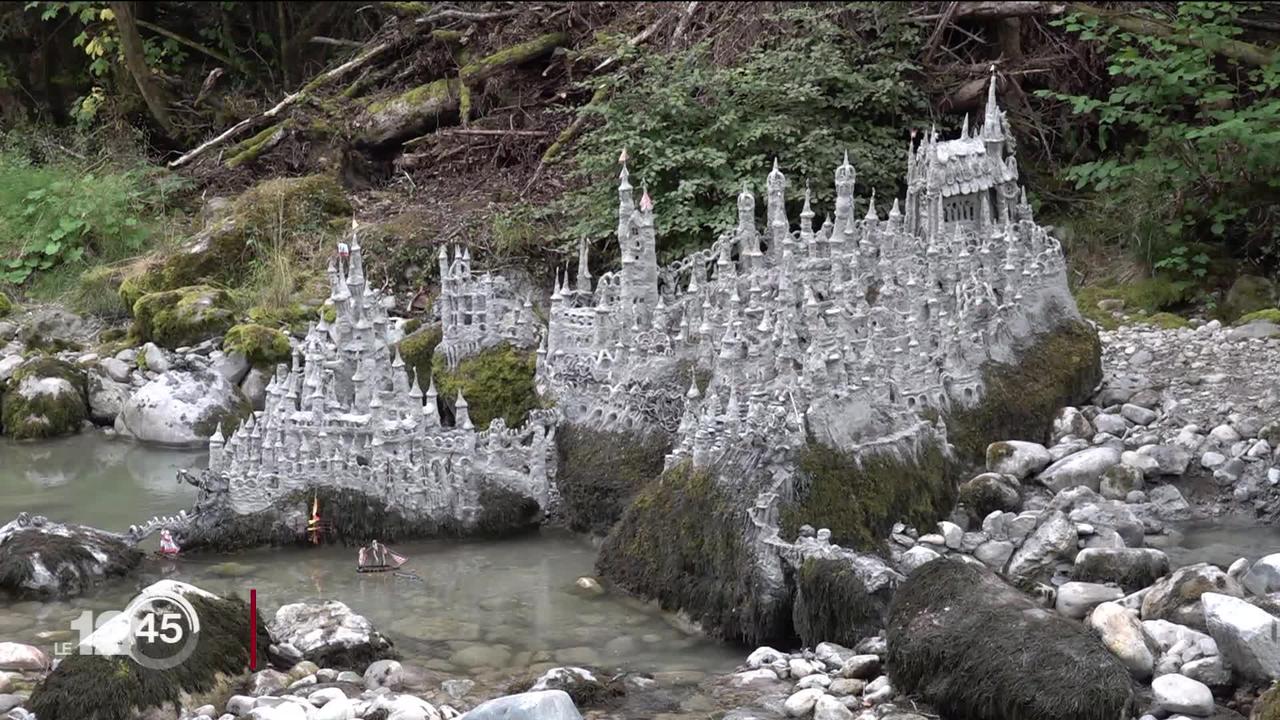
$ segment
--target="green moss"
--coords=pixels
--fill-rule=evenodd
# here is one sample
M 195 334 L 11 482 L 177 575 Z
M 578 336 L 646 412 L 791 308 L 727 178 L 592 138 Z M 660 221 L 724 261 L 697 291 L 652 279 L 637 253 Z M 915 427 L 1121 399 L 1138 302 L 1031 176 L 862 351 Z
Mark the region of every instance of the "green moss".
M 291 356 L 291 348 L 289 337 L 281 331 L 258 324 L 242 324 L 229 328 L 223 341 L 224 352 L 240 352 L 257 368 L 272 368 L 278 363 L 287 362 Z
M 1161 328 L 1168 329 L 1178 329 L 1190 327 L 1189 320 L 1175 314 L 1167 312 L 1158 312 L 1143 320 L 1148 324 L 1154 325 Z
M 1108 720 L 1130 716 L 1135 693 L 1126 668 L 1081 624 L 1039 607 L 986 568 L 945 558 L 928 563 L 910 574 L 894 595 L 887 628 L 889 675 L 894 687 L 933 706 L 942 717 L 964 720 Z
M 1254 703 L 1250 716 L 1250 720 L 1280 720 L 1280 682 L 1277 682 L 1261 694 Z
M 1075 405 L 1090 395 L 1101 378 L 1100 342 L 1095 331 L 1085 323 L 1070 322 L 1039 336 L 1033 345 L 1022 350 L 1014 364 L 989 363 L 983 370 L 985 390 L 981 401 L 974 407 L 953 412 L 947 418 L 948 439 L 955 445 L 962 459 L 977 462 L 983 458 L 987 445 L 994 440 L 1014 439 L 1046 443 L 1053 414 L 1062 406 Z
M 327 322 L 332 324 L 332 323 L 336 322 L 336 306 L 330 304 L 324 305 L 321 310 L 321 317 Z
M 529 411 L 536 408 L 539 404 L 534 383 L 536 359 L 533 353 L 519 350 L 507 344 L 502 344 L 462 361 L 456 370 L 450 371 L 442 354 L 436 354 L 432 362 L 432 369 L 442 401 L 452 404 L 460 388 L 467 401 L 471 420 L 477 428 L 485 429 L 493 418 L 503 417 L 509 427 L 517 427 L 523 423 Z
M 249 651 L 244 639 L 249 636 L 249 608 L 239 598 L 209 598 L 192 594 L 184 596 L 199 616 L 201 627 L 195 649 L 188 659 L 174 668 L 162 671 L 145 668 L 126 657 L 76 654 L 68 656 L 35 688 L 26 706 L 45 720 L 127 720 L 136 716 L 139 710 L 171 704 L 180 707 L 182 693 L 208 692 L 218 686 L 224 677 L 242 674 L 249 662 Z M 271 641 L 259 612 L 257 644 L 258 658 L 265 658 Z
M 873 596 L 848 562 L 835 559 L 807 558 L 796 576 L 796 596 L 793 611 L 794 626 L 804 646 L 813 647 L 822 642 L 831 642 L 852 647 L 865 638 L 877 634 L 884 623 L 887 613 L 888 599 Z
M 405 336 L 411 335 L 423 326 L 423 321 L 418 318 L 413 318 L 406 321 L 402 327 L 402 331 Z
M 251 137 L 234 146 L 228 151 L 229 157 L 225 164 L 229 168 L 234 168 L 240 165 L 258 158 L 264 150 L 269 149 L 283 137 L 295 124 L 291 121 L 286 121 L 268 127 Z
M 577 532 L 606 533 L 619 519 L 636 492 L 661 474 L 665 456 L 670 449 L 670 441 L 656 433 L 643 435 L 630 433 L 598 431 L 572 425 L 561 425 L 556 432 L 558 467 L 556 484 L 563 502 L 563 510 L 568 527 Z
M 425 85 L 415 87 L 397 96 L 372 102 L 365 108 L 372 116 L 391 111 L 402 113 L 411 112 L 435 115 L 445 107 L 456 104 L 460 90 L 460 82 L 455 78 L 439 79 Z
M 0 318 L 3 318 L 11 314 L 14 308 L 14 304 L 8 296 L 2 292 L 0 292 Z
M 50 356 L 36 356 L 20 366 L 9 380 L 11 390 L 4 395 L 0 408 L 0 416 L 5 433 L 17 440 L 50 438 L 78 432 L 88 415 L 87 390 L 85 376 L 70 364 Z M 71 386 L 72 392 L 42 393 L 23 396 L 16 391 L 26 380 L 36 381 L 46 378 L 55 378 L 67 381 Z
M 1150 314 L 1177 308 L 1187 303 L 1194 293 L 1194 287 L 1189 283 L 1159 277 L 1133 281 L 1113 286 L 1089 286 L 1076 289 L 1076 297 L 1081 313 L 1105 328 L 1112 329 L 1119 323 L 1111 313 L 1100 309 L 1097 304 L 1103 300 L 1119 300 L 1123 302 L 1123 312 L 1132 314 L 1136 312 Z
M 318 320 L 321 315 L 315 306 L 307 306 L 300 302 L 294 302 L 284 307 L 268 307 L 259 305 L 250 308 L 247 314 L 251 323 L 274 328 L 286 328 L 293 332 L 303 333 L 307 330 L 309 323 Z
M 569 37 L 564 33 L 555 32 L 543 35 L 528 41 L 514 45 L 463 66 L 459 72 L 462 83 L 470 85 L 491 76 L 496 72 L 511 65 L 530 60 L 550 52 L 555 48 L 566 43 Z
M 232 297 L 226 291 L 205 285 L 198 285 L 144 295 L 136 302 L 133 309 L 134 320 L 133 333 L 143 341 L 151 341 L 170 349 L 192 345 L 227 331 L 235 322 Z
M 950 509 L 955 496 L 951 465 L 940 446 L 927 446 L 914 458 L 901 458 L 887 452 L 860 457 L 811 442 L 801 453 L 799 467 L 807 487 L 795 503 L 782 509 L 782 530 L 793 537 L 802 524 L 831 529 L 833 542 L 863 549 L 874 549 L 881 545 L 893 523 L 900 521 L 919 526 L 930 525 Z
M 1280 324 L 1280 309 L 1276 308 L 1267 308 L 1248 313 L 1240 317 L 1235 323 L 1237 325 L 1242 325 L 1257 321 L 1265 321 Z
M 1230 319 L 1275 306 L 1277 299 L 1276 286 L 1272 281 L 1264 277 L 1253 275 L 1239 275 L 1232 284 L 1225 296 L 1222 310 L 1226 318 Z
M 748 497 L 737 497 L 716 482 L 709 470 L 684 462 L 642 488 L 603 544 L 596 564 L 597 572 L 626 591 L 657 600 L 665 610 L 684 610 L 711 635 L 749 645 L 788 640 L 792 637 L 790 596 L 783 587 L 769 595 L 763 590 L 771 585 L 757 575 L 755 558 L 742 539 L 750 521 L 746 516 Z
M 1019 504 L 1019 494 L 1016 489 L 1002 486 L 1001 482 L 993 473 L 984 473 L 961 484 L 957 496 L 957 505 L 963 504 L 972 519 L 979 523 L 994 510 L 1009 511 L 1016 510 Z
M 409 334 L 400 341 L 398 347 L 411 381 L 416 377 L 423 391 L 425 391 L 431 377 L 434 351 L 442 337 L 442 330 L 439 324 L 434 324 Z M 473 404 L 472 414 L 473 422 L 475 417 Z M 467 390 L 469 404 L 470 400 L 469 390 Z
M 130 312 L 139 299 L 147 294 L 159 291 L 164 289 L 161 274 L 148 270 L 144 270 L 135 274 L 125 276 L 121 281 L 118 287 L 117 293 L 122 302 Z

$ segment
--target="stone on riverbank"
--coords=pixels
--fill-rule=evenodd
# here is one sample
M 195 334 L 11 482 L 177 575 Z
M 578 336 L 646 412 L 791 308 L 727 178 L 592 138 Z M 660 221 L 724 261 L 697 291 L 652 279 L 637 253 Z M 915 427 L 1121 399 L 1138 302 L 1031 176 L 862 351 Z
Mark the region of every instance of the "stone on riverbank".
M 142 341 L 152 341 L 163 348 L 172 349 L 192 345 L 224 333 L 234 324 L 236 315 L 232 298 L 227 291 L 205 285 L 198 285 L 142 295 L 133 306 L 134 323 L 132 332 Z
M 368 619 L 356 613 L 343 603 L 335 600 L 320 602 L 291 603 L 280 607 L 269 626 L 271 635 L 278 643 L 287 643 L 302 652 L 304 658 L 324 667 L 339 669 L 364 668 L 376 660 L 396 658 L 391 642 L 379 633 Z
M 9 380 L 9 390 L 0 397 L 0 424 L 5 434 L 19 440 L 50 438 L 78 432 L 88 416 L 88 401 L 86 382 L 83 372 L 68 363 L 49 356 L 38 356 L 27 360 L 14 370 Z
M 1204 609 L 1201 599 L 1206 592 L 1241 598 L 1245 595 L 1243 589 L 1237 580 L 1229 576 L 1219 568 L 1208 563 L 1201 563 L 1180 568 L 1151 587 L 1143 597 L 1142 620 L 1163 619 L 1195 629 L 1201 632 L 1208 632 Z
M 0 588 L 21 596 L 61 598 L 78 595 L 106 577 L 123 575 L 136 567 L 143 555 L 122 536 L 85 526 L 52 523 L 39 516 L 32 518 L 24 514 L 0 528 Z
M 172 718 L 178 715 L 183 698 L 195 693 L 230 692 L 229 679 L 243 672 L 249 661 L 249 651 L 245 641 L 249 634 L 249 616 L 247 604 L 238 598 L 222 598 L 185 583 L 164 580 L 142 590 L 139 597 L 153 597 L 163 592 L 177 593 L 192 606 L 200 620 L 199 638 L 192 655 L 174 669 L 156 670 L 143 667 L 130 658 L 118 655 L 76 654 L 65 657 L 55 669 L 35 687 L 26 706 L 42 720 L 128 720 L 151 708 L 160 708 L 159 712 Z M 115 645 L 120 637 L 129 632 L 130 617 L 119 615 L 100 627 L 82 643 L 82 648 L 107 648 Z M 271 639 L 259 617 L 258 658 L 265 658 Z
M 1201 598 L 1208 632 L 1217 644 L 1223 657 L 1237 674 L 1250 680 L 1268 682 L 1280 678 L 1280 642 L 1277 638 L 1277 631 L 1280 627 L 1280 619 L 1265 611 L 1239 598 L 1207 591 Z
M 988 471 L 1001 474 L 1012 475 L 1020 481 L 1042 470 L 1050 464 L 1051 458 L 1046 448 L 1038 443 L 1012 440 L 995 442 L 989 445 L 986 451 L 986 466 Z
M 581 716 L 569 695 L 561 690 L 545 690 L 501 697 L 485 702 L 461 716 L 459 720 L 581 720 Z
M 206 370 L 173 370 L 158 377 L 140 388 L 126 403 L 117 418 L 116 431 L 144 442 L 180 447 L 206 447 L 209 437 L 220 427 L 227 436 L 252 412 L 250 403 L 239 390 L 220 374 Z
M 1079 624 L 1042 608 L 982 566 L 943 559 L 925 565 L 913 573 L 899 589 L 891 607 L 888 629 L 888 665 L 893 684 L 899 691 L 918 694 L 946 717 L 962 717 L 971 720 L 1113 720 L 1129 709 L 1134 698 L 1126 668 Z
M 1163 551 L 1152 548 L 1086 548 L 1077 553 L 1072 572 L 1072 580 L 1101 583 L 1113 582 L 1129 593 L 1150 586 L 1169 572 L 1169 558 Z

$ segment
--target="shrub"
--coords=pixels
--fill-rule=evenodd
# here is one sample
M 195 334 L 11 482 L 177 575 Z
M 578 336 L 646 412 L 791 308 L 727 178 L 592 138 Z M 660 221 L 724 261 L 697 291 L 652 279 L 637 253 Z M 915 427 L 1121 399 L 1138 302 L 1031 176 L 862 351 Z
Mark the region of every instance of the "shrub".
M 565 240 L 608 237 L 616 227 L 618 157 L 625 147 L 638 194 L 643 181 L 660 209 L 656 214 L 660 256 L 669 257 L 702 245 L 735 223 L 734 198 L 746 182 L 758 194 L 775 156 L 789 177 L 792 218 L 799 211 L 800 187 L 810 178 L 816 207 L 832 206 L 832 173 L 846 150 L 859 171 L 859 186 L 878 188 L 883 198 L 897 193 L 904 170 L 908 127 L 929 117 L 926 98 L 911 77 L 918 30 L 913 24 L 893 21 L 908 8 L 888 2 L 824 8 L 790 8 L 768 19 L 781 29 L 765 33 L 730 66 L 718 65 L 707 43 L 677 54 L 644 51 L 623 70 L 596 83 L 613 91 L 608 100 L 587 109 L 603 122 L 584 136 L 575 149 L 576 174 L 583 187 L 569 194 L 560 209 L 574 220 L 564 233 Z M 764 203 L 758 199 L 757 210 L 763 215 Z

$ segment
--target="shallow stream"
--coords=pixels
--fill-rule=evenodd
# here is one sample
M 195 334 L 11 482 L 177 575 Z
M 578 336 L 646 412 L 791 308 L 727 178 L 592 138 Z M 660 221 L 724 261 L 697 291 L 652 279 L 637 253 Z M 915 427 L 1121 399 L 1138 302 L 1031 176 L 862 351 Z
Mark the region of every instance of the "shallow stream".
M 231 555 L 200 555 L 176 561 L 147 559 L 139 573 L 105 584 L 89 596 L 56 602 L 11 602 L 0 605 L 0 640 L 26 641 L 51 650 L 56 642 L 71 639 L 70 623 L 84 611 L 120 610 L 138 588 L 164 576 L 185 581 L 214 592 L 247 594 L 253 588 L 267 617 L 280 605 L 309 598 L 339 599 L 392 637 L 407 660 L 441 671 L 468 674 L 487 668 L 510 673 L 538 663 L 590 665 L 644 672 L 726 673 L 741 661 L 744 651 L 679 631 L 666 615 L 622 597 L 587 598 L 575 592 L 575 579 L 591 574 L 596 550 L 584 539 L 568 534 L 547 531 L 507 541 L 427 541 L 395 545 L 422 581 L 382 574 L 361 576 L 354 571 L 355 549 L 338 547 L 265 549 Z M 195 489 L 176 482 L 176 469 L 204 467 L 205 454 L 151 448 L 90 434 L 35 445 L 0 441 L 0 523 L 23 511 L 120 532 L 157 514 L 170 514 L 190 506 Z

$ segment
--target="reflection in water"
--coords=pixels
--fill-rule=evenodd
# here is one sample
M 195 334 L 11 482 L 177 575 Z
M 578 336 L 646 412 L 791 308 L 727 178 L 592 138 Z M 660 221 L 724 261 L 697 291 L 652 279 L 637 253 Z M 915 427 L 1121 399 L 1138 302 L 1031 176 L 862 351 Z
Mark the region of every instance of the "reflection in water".
M 366 616 L 393 639 L 406 658 L 465 673 L 480 663 L 513 670 L 541 662 L 592 664 L 643 671 L 670 670 L 729 671 L 740 659 L 741 651 L 713 642 L 680 634 L 659 612 L 616 597 L 589 599 L 573 592 L 575 578 L 592 573 L 595 551 L 581 538 L 552 531 L 512 540 L 464 542 L 432 541 L 396 544 L 394 550 L 407 556 L 420 581 L 383 574 L 357 574 L 354 548 L 308 546 L 258 550 L 230 555 L 198 555 L 175 560 L 148 558 L 138 574 L 103 586 L 88 596 L 65 602 L 16 602 L 0 608 L 0 640 L 18 640 L 49 647 L 83 610 L 118 610 L 142 586 L 164 576 L 186 581 L 217 593 L 246 595 L 253 587 L 266 614 L 283 604 L 310 598 L 340 600 Z M 190 505 L 195 488 L 175 482 L 177 468 L 202 468 L 207 460 L 201 453 L 159 450 L 90 434 L 42 444 L 0 443 L 0 522 L 22 510 L 120 531 L 155 514 L 170 514 Z

